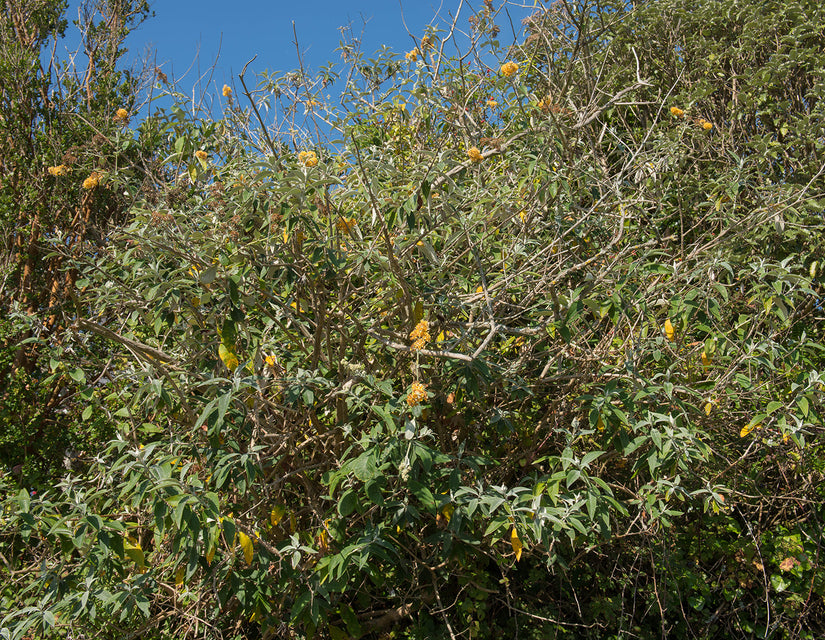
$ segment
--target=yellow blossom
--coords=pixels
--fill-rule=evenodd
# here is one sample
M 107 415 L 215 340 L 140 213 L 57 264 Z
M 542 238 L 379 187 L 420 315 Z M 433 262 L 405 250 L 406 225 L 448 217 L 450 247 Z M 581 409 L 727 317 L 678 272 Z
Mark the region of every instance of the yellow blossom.
M 116 112 L 114 118 L 114 122 L 124 122 L 128 120 L 129 115 L 127 110 L 123 108 L 119 108 Z
M 410 339 L 414 341 L 411 347 L 411 351 L 417 351 L 423 348 L 425 345 L 431 338 L 429 331 L 429 323 L 425 320 L 421 320 L 416 326 L 410 334 Z
M 340 232 L 349 234 L 353 230 L 357 223 L 355 218 L 339 218 L 336 223 L 336 227 Z
M 406 60 L 411 61 L 415 61 L 418 59 L 419 55 L 419 49 L 415 48 L 405 54 L 405 56 Z
M 197 150 L 194 155 L 197 159 L 201 161 L 205 161 L 207 159 L 208 155 L 204 150 Z
M 48 173 L 54 177 L 66 175 L 68 168 L 63 164 L 56 166 L 52 166 L 48 168 Z
M 232 88 L 225 84 L 222 89 L 222 95 L 225 97 L 230 97 L 232 94 Z
M 677 118 L 682 118 L 684 115 L 684 111 L 681 109 L 677 107 L 674 106 L 670 108 L 670 111 L 673 116 Z
M 510 77 L 514 75 L 518 71 L 519 67 L 517 64 L 511 61 L 509 61 L 500 66 L 500 73 L 506 77 Z
M 318 159 L 316 153 L 313 151 L 301 151 L 298 155 L 298 160 L 303 166 L 308 167 L 315 167 L 318 163 Z
M 474 162 L 480 162 L 483 160 L 483 156 L 477 147 L 473 146 L 467 151 L 468 157 Z
M 697 120 L 697 124 L 705 130 L 708 131 L 712 129 L 714 125 L 710 122 L 704 119 L 700 118 L 701 119 Z
M 411 386 L 410 393 L 406 396 L 406 401 L 409 406 L 413 407 L 419 404 L 427 398 L 426 390 L 426 386 L 416 380 Z
M 488 99 L 486 103 L 486 107 L 492 108 L 496 107 L 498 104 L 497 100 L 492 99 Z
M 432 48 L 435 46 L 434 45 L 430 36 L 426 35 L 421 38 L 421 47 L 426 49 L 428 48 Z
M 97 172 L 93 172 L 90 176 L 85 179 L 82 184 L 83 189 L 88 190 L 93 189 L 98 186 L 99 182 L 99 176 Z
M 267 366 L 274 368 L 276 364 L 276 360 L 274 355 L 267 355 L 265 359 L 265 362 Z

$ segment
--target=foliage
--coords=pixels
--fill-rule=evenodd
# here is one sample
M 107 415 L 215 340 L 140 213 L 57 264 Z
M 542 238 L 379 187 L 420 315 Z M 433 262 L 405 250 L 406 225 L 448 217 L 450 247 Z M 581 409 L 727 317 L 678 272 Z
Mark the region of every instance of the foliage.
M 84 71 L 53 55 L 58 41 L 67 31 L 66 2 L 14 0 L 0 8 L 0 80 L 5 88 L 0 104 L 0 232 L 2 243 L 0 306 L 4 320 L 0 350 L 0 411 L 6 432 L 0 441 L 0 460 L 14 468 L 25 483 L 41 481 L 61 468 L 64 451 L 98 446 L 112 435 L 111 425 L 102 428 L 99 439 L 81 436 L 89 428 L 76 420 L 91 389 L 75 376 L 57 374 L 50 362 L 60 362 L 75 289 L 76 273 L 61 254 L 50 250 L 49 243 L 57 241 L 69 257 L 80 256 L 104 242 L 108 225 L 122 223 L 136 196 L 147 196 L 144 182 L 155 166 L 152 142 L 128 129 L 129 110 L 134 107 L 140 85 L 139 74 L 117 67 L 125 37 L 149 12 L 146 2 L 82 2 L 77 25 L 88 64 Z
M 162 164 L 105 242 L 81 253 L 53 241 L 52 252 L 73 269 L 77 293 L 52 367 L 87 385 L 81 417 L 117 433 L 105 449 L 85 455 L 55 490 L 14 486 L 6 475 L 1 551 L 8 572 L 0 634 L 60 636 L 67 626 L 97 636 L 220 637 L 615 637 L 816 637 L 825 622 L 825 577 L 820 569 L 823 437 L 822 193 L 821 10 L 809 2 L 764 4 L 667 0 L 634 8 L 625 3 L 556 3 L 529 19 L 523 43 L 503 49 L 492 1 L 472 17 L 472 65 L 445 56 L 453 31 L 431 31 L 416 41 L 415 56 L 385 51 L 367 61 L 351 40 L 341 43 L 346 68 L 263 76 L 243 109 L 230 91 L 222 119 L 157 108 L 141 126 Z M 317 98 L 336 77 L 345 83 L 339 111 Z M 288 120 L 267 126 L 263 116 L 275 101 Z

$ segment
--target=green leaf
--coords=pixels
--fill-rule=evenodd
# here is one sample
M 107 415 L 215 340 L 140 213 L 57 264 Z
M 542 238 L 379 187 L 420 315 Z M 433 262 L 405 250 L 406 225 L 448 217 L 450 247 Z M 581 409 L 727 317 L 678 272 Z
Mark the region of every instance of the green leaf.
M 356 493 L 351 488 L 343 493 L 338 503 L 337 510 L 341 517 L 346 517 L 355 511 L 358 502 Z
M 784 403 L 777 401 L 773 401 L 768 404 L 766 410 L 766 415 L 770 415 L 776 411 L 784 406 Z

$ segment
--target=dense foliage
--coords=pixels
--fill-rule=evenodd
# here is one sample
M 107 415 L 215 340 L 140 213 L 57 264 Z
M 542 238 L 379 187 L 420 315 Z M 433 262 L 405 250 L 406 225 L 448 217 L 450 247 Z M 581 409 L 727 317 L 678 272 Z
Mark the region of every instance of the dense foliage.
M 469 16 L 468 56 L 449 58 L 457 24 L 415 36 L 412 51 L 366 58 L 351 38 L 341 43 L 343 66 L 273 75 L 222 89 L 223 115 L 188 110 L 170 85 L 155 86 L 174 106 L 153 106 L 138 128 L 125 119 L 136 84 L 100 81 L 55 125 L 41 115 L 28 124 L 52 156 L 3 149 L 3 163 L 16 162 L 32 197 L 4 196 L 0 219 L 42 255 L 28 286 L 19 248 L 5 249 L 1 373 L 11 383 L 3 396 L 4 433 L 31 438 L 43 407 L 77 450 L 42 453 L 40 473 L 23 472 L 21 446 L 3 435 L 0 638 L 75 637 L 276 638 L 708 637 L 817 638 L 825 628 L 825 574 L 822 570 L 825 372 L 823 295 L 825 158 L 825 15 L 817 2 L 555 2 L 535 12 L 512 48 L 500 45 L 506 7 L 488 0 Z M 50 175 L 74 125 L 94 121 L 80 107 L 98 117 L 99 153 L 67 174 Z M 51 212 L 93 211 L 78 234 L 68 217 L 33 237 L 39 201 Z M 59 297 L 31 296 L 62 277 Z M 31 3 L 43 7 L 59 25 L 60 3 Z M 340 105 L 325 101 L 329 84 L 340 89 Z

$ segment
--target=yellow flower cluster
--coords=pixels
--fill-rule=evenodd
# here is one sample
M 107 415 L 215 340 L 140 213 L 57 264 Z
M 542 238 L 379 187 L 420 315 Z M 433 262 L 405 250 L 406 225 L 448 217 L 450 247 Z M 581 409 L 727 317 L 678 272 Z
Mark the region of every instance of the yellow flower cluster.
M 483 160 L 483 156 L 477 147 L 473 146 L 467 151 L 467 155 L 471 160 L 473 162 L 480 162 Z
M 410 334 L 410 339 L 414 341 L 411 346 L 411 351 L 417 351 L 423 348 L 425 345 L 431 338 L 429 331 L 429 323 L 425 320 L 421 320 L 416 326 Z
M 500 66 L 500 73 L 506 77 L 510 77 L 517 73 L 519 67 L 515 62 L 509 61 Z
M 206 161 L 208 154 L 203 150 L 197 150 L 194 155 L 197 159 L 201 161 Z
M 714 125 L 710 122 L 702 118 L 701 118 L 697 120 L 697 124 L 701 127 L 706 131 L 712 130 L 713 126 Z
M 677 118 L 683 118 L 685 111 L 677 107 L 674 106 L 670 108 L 670 111 L 673 116 Z
M 551 98 L 549 96 L 538 101 L 537 105 L 539 109 L 545 112 L 549 111 L 553 103 Z
M 48 167 L 48 173 L 54 177 L 66 175 L 68 168 L 65 164 L 60 164 L 62 165 Z
M 318 163 L 318 159 L 316 153 L 313 151 L 301 151 L 298 155 L 298 159 L 299 163 L 306 167 L 315 167 Z
M 431 37 L 427 35 L 426 35 L 421 38 L 421 47 L 425 49 L 427 49 L 434 48 L 434 44 L 432 41 Z
M 488 99 L 486 103 L 486 107 L 492 108 L 496 107 L 498 104 L 497 100 L 492 99 Z
M 119 108 L 116 112 L 114 118 L 113 118 L 115 122 L 121 122 L 125 123 L 128 119 L 129 115 L 127 110 L 123 108 Z
M 418 59 L 419 55 L 420 54 L 419 49 L 416 48 L 406 53 L 405 56 L 406 60 L 411 61 L 415 61 Z
M 232 94 L 232 88 L 225 84 L 222 89 L 222 94 L 223 96 L 229 98 Z
M 413 407 L 419 404 L 427 398 L 426 387 L 424 384 L 416 381 L 411 386 L 410 393 L 406 396 L 406 401 L 409 406 Z
M 97 172 L 93 172 L 90 176 L 86 178 L 82 184 L 83 189 L 88 190 L 93 189 L 98 186 L 99 182 L 99 176 Z
M 339 218 L 336 223 L 336 227 L 340 232 L 349 234 L 355 227 L 357 223 L 355 218 Z
M 307 110 L 311 110 L 321 104 L 320 102 L 314 99 L 310 99 L 305 102 L 305 105 Z

